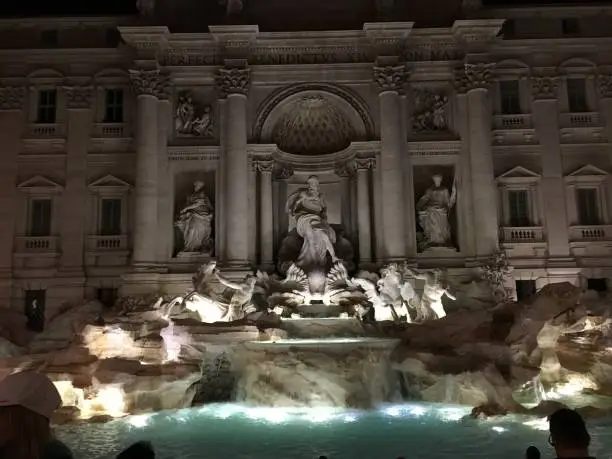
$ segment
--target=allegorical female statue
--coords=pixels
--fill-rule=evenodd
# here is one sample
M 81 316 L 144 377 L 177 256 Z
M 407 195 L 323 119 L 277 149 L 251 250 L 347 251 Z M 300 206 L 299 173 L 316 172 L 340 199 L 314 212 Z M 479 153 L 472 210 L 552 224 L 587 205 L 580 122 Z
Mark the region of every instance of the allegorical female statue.
M 207 252 L 211 250 L 212 246 L 212 221 L 214 213 L 213 207 L 209 199 L 204 190 L 204 183 L 197 180 L 194 184 L 194 190 L 187 199 L 186 205 L 180 211 L 176 219 L 175 226 L 182 232 L 184 244 L 182 251 L 187 252 Z
M 308 187 L 298 189 L 289 196 L 286 203 L 286 212 L 295 219 L 296 231 L 304 240 L 296 265 L 308 272 L 311 267 L 325 266 L 328 252 L 333 263 L 337 263 L 338 259 L 335 254 L 334 245 L 336 238 L 335 232 L 327 222 L 327 208 L 323 197 L 320 192 L 318 176 L 310 176 L 307 180 Z
M 426 246 L 431 247 L 448 247 L 451 243 L 451 230 L 449 220 L 449 213 L 455 204 L 456 200 L 456 186 L 454 180 L 451 192 L 442 185 L 442 176 L 437 174 L 432 177 L 434 185 L 427 189 L 425 193 L 419 200 L 416 206 L 418 213 L 420 226 L 422 227 L 426 241 Z

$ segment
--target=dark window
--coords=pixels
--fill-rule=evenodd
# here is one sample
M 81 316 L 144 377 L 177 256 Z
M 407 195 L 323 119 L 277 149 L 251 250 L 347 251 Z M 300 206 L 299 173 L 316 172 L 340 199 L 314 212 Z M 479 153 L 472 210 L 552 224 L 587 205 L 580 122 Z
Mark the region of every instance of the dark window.
M 118 292 L 116 288 L 98 288 L 97 291 L 97 298 L 104 306 L 109 308 L 113 307 L 115 303 L 118 296 Z
M 100 232 L 102 236 L 120 235 L 122 231 L 121 226 L 122 204 L 122 200 L 117 198 L 108 199 L 104 198 L 101 202 Z
M 575 35 L 579 34 L 580 30 L 579 26 L 579 22 L 577 18 L 566 18 L 562 20 L 562 31 L 563 35 Z
M 29 235 L 33 237 L 46 237 L 51 235 L 51 225 L 52 203 L 51 199 L 32 199 L 30 206 L 30 220 Z
M 501 110 L 502 114 L 518 114 L 521 112 L 520 101 L 520 92 L 518 80 L 501 80 L 499 83 L 501 103 Z
M 106 89 L 105 110 L 105 116 L 104 121 L 110 123 L 123 123 L 123 114 L 124 106 L 123 102 L 124 98 L 124 93 L 122 89 Z
M 586 90 L 586 80 L 583 78 L 569 78 L 567 82 L 568 108 L 571 113 L 587 112 L 588 108 Z
M 608 290 L 607 279 L 603 278 L 588 278 L 587 281 L 587 289 L 599 292 L 607 292 Z
M 38 94 L 37 123 L 51 124 L 56 122 L 56 114 L 57 92 L 56 90 L 41 90 Z
M 578 212 L 579 225 L 599 225 L 600 223 L 599 215 L 598 196 L 597 188 L 578 188 L 576 191 L 576 197 Z
M 531 222 L 529 208 L 529 190 L 512 190 L 508 191 L 509 219 L 510 226 L 515 227 L 521 227 L 530 226 Z
M 28 329 L 36 332 L 40 332 L 44 331 L 45 319 L 46 290 L 26 290 L 24 297 L 24 313 L 27 319 L 26 326 Z
M 54 47 L 58 46 L 58 31 L 56 30 L 45 30 L 41 32 L 41 43 L 46 47 Z
M 504 38 L 512 38 L 516 36 L 516 21 L 513 19 L 507 19 L 504 23 L 502 27 L 502 34 Z
M 517 300 L 520 301 L 527 299 L 533 296 L 536 292 L 536 285 L 535 280 L 515 280 L 515 286 L 516 290 Z
M 110 29 L 106 29 L 105 36 L 105 44 L 107 47 L 114 48 L 118 47 L 121 41 L 121 36 L 119 31 L 115 28 L 108 28 Z

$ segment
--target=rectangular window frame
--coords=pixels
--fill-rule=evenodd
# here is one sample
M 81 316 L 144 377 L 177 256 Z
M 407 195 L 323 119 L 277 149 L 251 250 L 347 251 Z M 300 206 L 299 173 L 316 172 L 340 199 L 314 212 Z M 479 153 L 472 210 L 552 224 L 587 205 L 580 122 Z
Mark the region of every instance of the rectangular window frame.
M 528 188 L 524 188 L 507 189 L 508 209 L 508 220 L 510 227 L 528 227 L 532 226 L 532 215 L 531 192 Z M 515 210 L 519 210 L 519 201 L 513 198 L 521 195 L 524 199 L 523 208 L 521 212 L 515 212 Z
M 99 218 L 98 232 L 100 236 L 119 236 L 123 234 L 123 227 L 124 199 L 120 196 L 101 196 L 99 202 Z
M 513 79 L 505 79 L 499 81 L 500 110 L 502 115 L 514 115 L 521 114 L 522 110 L 521 106 L 520 89 L 520 81 Z M 509 89 L 509 84 L 516 85 L 511 91 L 506 91 L 503 89 Z
M 52 197 L 39 196 L 33 197 L 29 200 L 28 210 L 27 237 L 51 237 L 53 232 L 53 201 Z
M 573 76 L 566 79 L 566 84 L 568 107 L 568 111 L 571 113 L 582 113 L 589 112 L 589 106 L 587 84 L 587 78 Z M 578 88 L 580 88 L 579 92 L 572 91 Z M 578 84 L 574 82 L 581 82 Z
M 38 89 L 37 111 L 36 124 L 55 124 L 57 121 L 57 89 Z
M 583 186 L 575 188 L 577 220 L 579 226 L 597 226 L 602 224 L 602 219 L 600 197 L 600 191 L 598 187 L 590 186 Z M 583 206 L 584 201 L 581 197 L 586 196 L 587 192 L 592 195 L 588 206 Z
M 125 92 L 123 88 L 108 88 L 104 90 L 104 114 L 103 123 L 123 123 L 125 118 Z

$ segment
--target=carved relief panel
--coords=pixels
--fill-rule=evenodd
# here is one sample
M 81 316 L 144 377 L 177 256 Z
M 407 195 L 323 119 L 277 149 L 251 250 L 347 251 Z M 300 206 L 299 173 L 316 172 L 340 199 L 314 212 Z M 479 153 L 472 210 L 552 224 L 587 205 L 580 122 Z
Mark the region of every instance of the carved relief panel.
M 177 93 L 174 120 L 174 126 L 175 134 L 180 137 L 186 137 L 213 138 L 215 134 L 216 122 L 213 105 L 207 101 L 209 101 L 205 94 L 188 90 L 182 90 Z
M 437 132 L 445 132 L 448 130 L 449 102 L 448 94 L 443 89 L 433 88 L 414 88 L 413 95 L 412 130 L 414 134 L 419 134 Z

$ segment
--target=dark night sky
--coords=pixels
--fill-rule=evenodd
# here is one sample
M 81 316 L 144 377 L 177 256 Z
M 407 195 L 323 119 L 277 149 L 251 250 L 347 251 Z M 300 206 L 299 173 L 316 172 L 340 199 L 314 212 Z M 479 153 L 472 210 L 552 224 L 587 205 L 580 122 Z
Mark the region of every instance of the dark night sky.
M 25 16 L 48 15 L 111 15 L 132 14 L 136 12 L 135 6 L 136 0 L 19 0 L 15 1 L 5 0 L 0 0 L 0 16 Z M 484 0 L 485 5 L 511 5 L 560 4 L 611 3 L 608 0 L 489 0 Z

